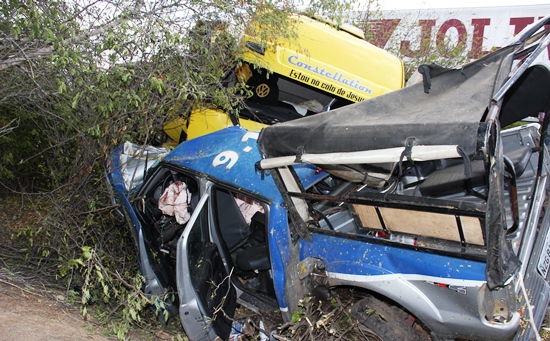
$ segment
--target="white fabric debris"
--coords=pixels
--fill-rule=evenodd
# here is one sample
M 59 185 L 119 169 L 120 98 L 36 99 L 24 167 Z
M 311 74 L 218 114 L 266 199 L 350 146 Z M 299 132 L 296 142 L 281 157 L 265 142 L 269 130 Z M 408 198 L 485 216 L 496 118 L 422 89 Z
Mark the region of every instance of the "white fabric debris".
M 164 214 L 175 217 L 178 224 L 186 224 L 190 218 L 190 214 L 188 209 L 191 198 L 191 194 L 187 188 L 186 184 L 180 181 L 176 181 L 167 187 L 159 200 L 158 205 L 159 210 Z
M 255 213 L 259 211 L 259 212 L 264 213 L 263 206 L 259 203 L 251 199 L 247 198 L 235 196 L 234 198 L 247 224 L 250 225 L 252 217 Z
M 127 141 L 124 145 L 124 150 L 120 157 L 121 171 L 126 189 L 130 190 L 131 189 L 142 183 L 146 170 L 154 165 L 165 156 L 169 151 L 165 148 L 157 148 L 150 146 L 143 147 Z

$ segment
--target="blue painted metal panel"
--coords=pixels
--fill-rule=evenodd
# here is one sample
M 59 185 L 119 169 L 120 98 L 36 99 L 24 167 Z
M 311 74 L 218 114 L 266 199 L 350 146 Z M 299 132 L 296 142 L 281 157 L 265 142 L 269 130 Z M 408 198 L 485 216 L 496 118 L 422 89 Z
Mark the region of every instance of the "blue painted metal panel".
M 394 274 L 410 274 L 451 279 L 485 281 L 485 263 L 442 255 L 418 251 L 409 249 L 327 235 L 312 233 L 313 243 L 302 242 L 301 249 L 301 259 L 308 257 L 323 259 L 327 271 L 351 275 L 372 276 Z
M 291 266 L 290 262 L 291 252 L 290 247 L 291 243 L 289 230 L 288 227 L 288 219 L 286 211 L 281 207 L 277 205 L 272 205 L 270 209 L 269 220 L 268 239 L 274 288 L 279 306 L 281 309 L 288 308 L 288 304 L 286 300 L 285 293 L 286 270 Z
M 124 186 L 124 183 L 121 170 L 120 156 L 123 152 L 124 146 L 120 146 L 112 151 L 107 162 L 105 166 L 107 173 L 108 178 L 114 189 L 119 192 L 125 196 L 127 196 L 127 191 Z
M 163 161 L 191 169 L 231 184 L 239 188 L 245 189 L 269 199 L 275 203 L 281 204 L 283 200 L 269 172 L 260 172 L 255 169 L 255 164 L 262 159 L 257 143 L 258 133 L 248 131 L 240 127 L 231 127 L 184 142 L 174 149 Z M 301 164 L 294 167 L 305 188 L 326 176 L 325 172 L 319 172 L 318 168 L 309 164 Z
M 239 127 L 233 127 L 222 130 L 184 142 L 174 149 L 170 154 L 165 157 L 164 162 L 170 163 L 197 171 L 235 186 L 258 194 L 278 203 L 282 203 L 282 198 L 270 175 L 266 173 L 263 180 L 260 172 L 255 170 L 255 163 L 261 159 L 256 141 L 258 133 L 249 132 Z

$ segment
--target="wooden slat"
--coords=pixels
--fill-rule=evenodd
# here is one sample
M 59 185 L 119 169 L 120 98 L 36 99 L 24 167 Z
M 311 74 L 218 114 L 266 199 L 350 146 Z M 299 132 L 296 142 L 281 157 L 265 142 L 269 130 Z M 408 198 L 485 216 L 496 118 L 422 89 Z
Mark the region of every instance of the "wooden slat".
M 461 242 L 458 223 L 455 215 L 394 208 L 382 207 L 378 207 L 386 228 L 390 231 L 448 240 Z M 482 230 L 480 219 L 475 217 L 461 216 L 460 219 L 466 244 L 484 245 Z M 382 224 L 374 206 L 354 204 L 353 207 L 361 222 L 364 227 L 374 229 L 382 229 Z
M 461 242 L 455 216 L 435 213 L 386 208 L 380 208 L 386 226 L 389 231 L 406 233 Z
M 360 219 L 363 226 L 374 229 L 378 229 L 382 230 L 383 228 L 375 208 L 374 206 L 360 205 L 353 205 L 354 208 Z
M 466 243 L 480 245 L 484 245 L 484 241 L 482 227 L 481 223 L 479 218 L 473 217 L 461 216 L 460 218 Z

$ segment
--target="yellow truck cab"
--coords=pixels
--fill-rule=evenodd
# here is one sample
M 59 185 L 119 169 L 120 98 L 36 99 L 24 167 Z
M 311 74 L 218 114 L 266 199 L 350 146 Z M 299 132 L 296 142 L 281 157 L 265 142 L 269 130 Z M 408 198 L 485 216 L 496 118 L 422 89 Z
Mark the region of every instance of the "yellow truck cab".
M 359 29 L 351 26 L 336 26 L 330 23 L 300 15 L 290 17 L 291 25 L 295 31 L 293 37 L 264 42 L 260 39 L 262 27 L 258 25 L 250 25 L 243 36 L 240 61 L 234 71 L 237 80 L 244 82 L 253 93 L 239 110 L 238 118 L 227 113 L 220 109 L 209 107 L 200 107 L 193 110 L 188 117 L 176 119 L 166 124 L 163 129 L 172 140 L 181 141 L 203 135 L 230 126 L 239 125 L 249 130 L 258 131 L 265 126 L 323 112 L 353 103 L 363 101 L 402 88 L 404 84 L 404 70 L 402 61 L 395 56 L 367 42 Z

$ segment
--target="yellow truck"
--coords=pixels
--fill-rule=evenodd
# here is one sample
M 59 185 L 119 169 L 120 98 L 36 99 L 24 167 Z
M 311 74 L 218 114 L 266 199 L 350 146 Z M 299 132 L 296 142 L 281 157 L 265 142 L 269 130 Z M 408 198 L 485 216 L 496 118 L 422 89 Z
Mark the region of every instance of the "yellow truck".
M 253 94 L 243 104 L 237 117 L 220 109 L 206 106 L 196 108 L 186 117 L 181 117 L 167 123 L 164 127 L 165 133 L 176 142 L 191 139 L 230 126 L 239 125 L 249 130 L 258 131 L 265 126 L 323 112 L 353 103 L 363 101 L 402 88 L 404 84 L 404 69 L 402 61 L 395 56 L 367 42 L 359 29 L 351 26 L 337 26 L 328 22 L 301 15 L 290 16 L 290 26 L 295 30 L 292 38 L 285 38 L 264 42 L 260 39 L 262 27 L 258 25 L 250 25 L 243 36 L 238 64 L 233 71 L 237 80 L 245 83 Z

